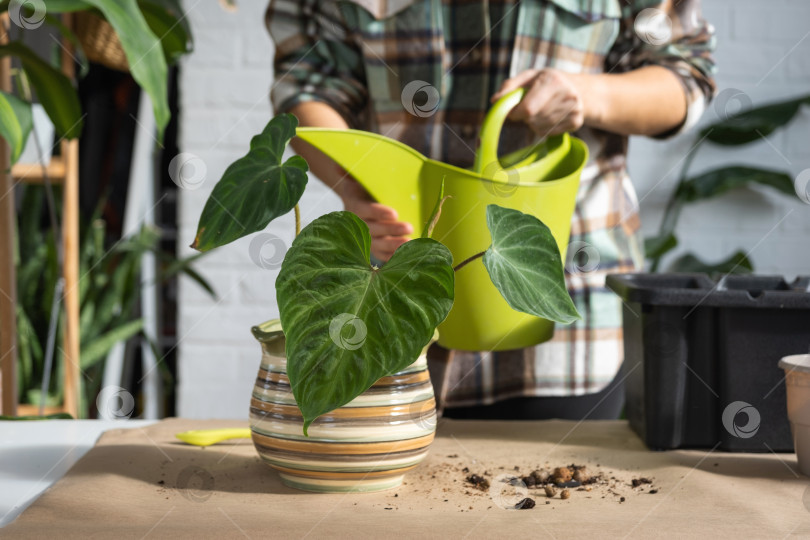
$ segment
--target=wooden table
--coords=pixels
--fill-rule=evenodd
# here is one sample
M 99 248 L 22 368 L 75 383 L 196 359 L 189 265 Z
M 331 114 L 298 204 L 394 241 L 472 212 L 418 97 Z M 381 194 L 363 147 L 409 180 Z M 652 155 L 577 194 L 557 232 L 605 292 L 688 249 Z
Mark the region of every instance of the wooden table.
M 181 444 L 173 436 L 183 430 L 243 426 L 242 422 L 169 419 L 144 428 L 110 431 L 58 482 L 2 532 L 7 535 L 78 537 L 269 537 L 292 538 L 344 537 L 527 538 L 637 538 L 662 537 L 763 538 L 810 537 L 810 482 L 797 472 L 794 454 L 730 454 L 712 450 L 650 452 L 622 421 L 586 421 L 490 422 L 442 420 L 428 459 L 397 489 L 371 494 L 310 494 L 282 486 L 277 474 L 259 460 L 249 440 L 221 444 L 204 449 Z M 606 483 L 591 485 L 591 491 L 572 489 L 570 499 L 547 498 L 541 490 L 513 486 L 502 481 L 538 468 L 571 464 L 586 465 L 591 473 L 601 473 Z M 476 490 L 465 479 L 470 473 L 486 474 L 491 484 L 489 491 Z M 528 510 L 509 509 L 523 497 L 533 498 L 537 506 Z M 632 487 L 632 479 L 649 478 L 653 483 Z

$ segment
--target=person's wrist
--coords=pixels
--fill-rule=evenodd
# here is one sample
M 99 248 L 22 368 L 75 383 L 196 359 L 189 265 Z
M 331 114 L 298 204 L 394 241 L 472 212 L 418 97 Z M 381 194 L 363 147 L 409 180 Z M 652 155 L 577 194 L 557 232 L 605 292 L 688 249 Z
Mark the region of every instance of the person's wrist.
M 606 103 L 605 82 L 601 74 L 577 74 L 572 81 L 577 92 L 582 102 L 584 115 L 584 125 L 595 127 L 600 127 L 604 125 L 604 121 L 606 114 Z

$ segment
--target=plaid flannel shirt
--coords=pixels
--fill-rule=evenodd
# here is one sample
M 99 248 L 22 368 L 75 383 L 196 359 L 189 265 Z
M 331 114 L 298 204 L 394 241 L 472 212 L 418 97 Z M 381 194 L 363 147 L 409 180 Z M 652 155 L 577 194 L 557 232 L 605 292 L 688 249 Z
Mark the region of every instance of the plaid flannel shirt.
M 275 43 L 275 81 L 271 94 L 277 112 L 288 111 L 302 101 L 317 100 L 331 105 L 353 127 L 377 132 L 401 141 L 432 158 L 464 167 L 472 165 L 477 134 L 491 97 L 505 80 L 526 69 L 549 67 L 572 73 L 622 72 L 653 64 L 670 69 L 682 83 L 689 111 L 682 125 L 660 137 L 671 136 L 694 125 L 714 92 L 713 28 L 702 18 L 698 0 L 663 1 L 575 0 L 272 0 L 267 12 L 267 25 Z M 496 352 L 455 352 L 434 380 L 444 407 L 478 405 L 518 396 L 567 396 L 598 392 L 616 376 L 623 359 L 620 300 L 604 286 L 607 273 L 638 270 L 644 261 L 637 198 L 626 169 L 627 137 L 585 127 L 575 134 L 588 144 L 591 157 L 583 172 L 573 219 L 566 276 L 569 291 L 583 319 L 568 326 L 558 324 L 552 341 L 526 349 Z M 506 123 L 499 146 L 501 154 L 530 145 L 533 135 L 523 123 Z M 424 81 L 438 90 L 438 103 L 416 102 L 402 91 L 410 81 Z M 429 114 L 420 114 L 419 107 L 430 107 Z M 671 22 L 671 30 L 654 24 Z

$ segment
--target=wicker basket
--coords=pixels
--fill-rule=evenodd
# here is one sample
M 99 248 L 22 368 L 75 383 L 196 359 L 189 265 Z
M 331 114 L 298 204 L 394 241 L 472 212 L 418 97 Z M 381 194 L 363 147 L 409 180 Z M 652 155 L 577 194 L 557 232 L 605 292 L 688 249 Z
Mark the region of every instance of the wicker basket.
M 91 13 L 85 12 L 80 12 L 75 15 L 75 27 L 78 38 L 89 61 L 101 64 L 109 68 L 125 72 L 129 71 L 129 65 L 118 37 L 111 25 L 105 20 Z

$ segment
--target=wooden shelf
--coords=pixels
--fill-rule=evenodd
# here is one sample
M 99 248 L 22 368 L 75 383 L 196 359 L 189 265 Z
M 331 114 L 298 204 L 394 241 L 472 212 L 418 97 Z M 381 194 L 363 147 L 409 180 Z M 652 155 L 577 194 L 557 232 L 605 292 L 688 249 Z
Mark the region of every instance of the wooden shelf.
M 12 166 L 11 173 L 12 177 L 28 184 L 40 184 L 44 183 L 43 167 L 39 164 L 33 163 L 18 163 Z M 45 173 L 50 181 L 55 184 L 60 184 L 63 182 L 67 169 L 64 161 L 61 156 L 54 156 L 51 161 L 45 168 Z
M 78 139 L 60 141 L 60 155 L 53 157 L 46 168 L 39 164 L 16 164 L 8 171 L 9 150 L 5 141 L 0 140 L 0 193 L 10 193 L 15 185 L 11 179 L 32 184 L 42 184 L 46 175 L 51 182 L 62 184 L 62 242 L 64 255 L 63 272 L 66 288 L 61 302 L 65 321 L 62 347 L 64 364 L 62 370 L 64 378 L 63 403 L 61 407 L 47 407 L 44 412 L 49 413 L 65 411 L 78 418 L 80 381 L 79 356 L 80 351 L 79 267 L 79 238 Z M 0 296 L 0 414 L 14 416 L 19 412 L 31 413 L 29 406 L 17 404 L 16 281 L 13 251 L 14 238 L 12 232 L 16 227 L 14 200 L 13 196 L 0 198 L 0 291 L 9 291 Z M 61 63 L 63 75 L 72 80 L 75 75 L 74 58 L 71 53 L 72 43 L 63 38 Z M 0 58 L 0 89 L 10 91 L 10 57 Z M 8 13 L 1 13 L 0 20 L 4 29 L 8 23 Z M 61 16 L 66 27 L 71 28 L 71 15 Z M 7 34 L 0 36 L 0 44 L 8 42 Z

